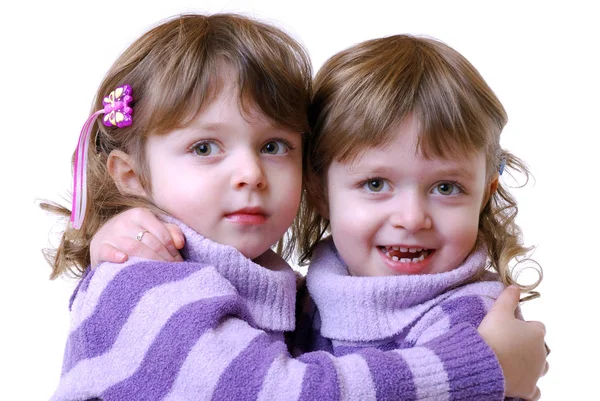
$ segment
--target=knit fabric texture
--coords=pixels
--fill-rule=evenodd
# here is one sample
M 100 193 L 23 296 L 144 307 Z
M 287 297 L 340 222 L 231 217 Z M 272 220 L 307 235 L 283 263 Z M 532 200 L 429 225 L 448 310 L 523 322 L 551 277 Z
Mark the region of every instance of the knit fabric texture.
M 324 350 L 338 356 L 360 353 L 368 354 L 370 349 L 397 350 L 398 357 L 381 366 L 371 365 L 370 370 L 407 371 L 407 378 L 398 394 L 399 399 L 460 400 L 503 399 L 504 380 L 501 372 L 493 368 L 497 362 L 484 342 L 472 335 L 467 345 L 458 340 L 465 333 L 473 334 L 494 301 L 504 288 L 496 275 L 485 272 L 486 254 L 485 249 L 477 249 L 457 268 L 446 273 L 376 277 L 351 277 L 344 262 L 340 257 L 331 238 L 327 238 L 317 246 L 305 281 L 311 298 L 299 320 L 297 339 L 302 351 Z M 465 360 L 487 360 L 489 364 L 487 368 L 477 364 L 458 367 Z M 481 280 L 472 280 L 477 275 Z
M 471 400 L 498 400 L 502 393 L 502 373 L 493 354 L 470 324 L 458 324 L 412 349 L 384 351 L 376 346 L 338 356 L 320 350 L 292 358 L 284 341 L 284 331 L 294 330 L 294 317 L 296 274 L 282 259 L 270 250 L 252 262 L 232 247 L 216 244 L 179 223 L 187 240 L 183 253 L 185 262 L 174 263 L 132 259 L 123 264 L 106 263 L 88 272 L 82 279 L 72 299 L 70 329 L 65 350 L 62 375 L 52 400 L 201 400 L 375 400 L 459 399 L 437 397 L 451 389 Z M 470 382 L 482 379 L 476 386 Z

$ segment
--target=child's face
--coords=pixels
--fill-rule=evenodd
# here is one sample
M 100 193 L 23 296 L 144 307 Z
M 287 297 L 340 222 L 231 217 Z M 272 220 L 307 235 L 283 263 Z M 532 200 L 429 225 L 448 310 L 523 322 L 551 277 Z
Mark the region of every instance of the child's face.
M 473 249 L 477 237 L 479 216 L 489 186 L 486 182 L 486 164 L 483 152 L 474 153 L 471 158 L 460 157 L 450 160 L 437 159 L 427 160 L 414 150 L 418 131 L 417 123 L 410 117 L 396 129 L 396 139 L 384 148 L 369 149 L 352 163 L 344 164 L 333 161 L 327 173 L 328 212 L 333 240 L 340 255 L 347 265 L 350 273 L 357 276 L 381 276 L 411 274 L 429 274 L 449 271 L 457 267 Z
M 204 236 L 216 242 L 233 246 L 248 258 L 257 257 L 278 241 L 293 222 L 298 209 L 301 196 L 302 153 L 302 139 L 300 133 L 286 131 L 273 125 L 266 117 L 256 110 L 246 114 L 247 121 L 238 108 L 237 91 L 230 87 L 224 87 L 218 97 L 186 128 L 175 130 L 165 135 L 151 135 L 147 143 L 147 153 L 152 189 L 151 197 L 154 203 Z

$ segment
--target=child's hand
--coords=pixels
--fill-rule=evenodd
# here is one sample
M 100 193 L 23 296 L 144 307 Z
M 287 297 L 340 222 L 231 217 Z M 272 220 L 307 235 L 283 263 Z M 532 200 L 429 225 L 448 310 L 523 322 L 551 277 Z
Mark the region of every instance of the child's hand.
M 541 395 L 537 383 L 538 379 L 546 373 L 549 367 L 546 361 L 547 354 L 544 340 L 545 334 L 545 326 L 540 322 L 535 321 L 527 322 L 515 318 L 515 311 L 518 306 L 519 298 L 519 289 L 511 285 L 499 297 L 490 311 L 481 323 L 478 329 L 480 334 L 486 342 L 494 351 L 502 367 L 505 379 L 505 396 L 510 397 L 517 397 L 529 400 L 539 400 Z
M 93 237 L 90 246 L 92 268 L 104 261 L 119 263 L 126 261 L 129 255 L 147 259 L 170 261 L 183 261 L 178 251 L 184 244 L 184 237 L 179 227 L 175 225 L 162 222 L 149 210 L 141 208 L 134 208 L 121 213 L 106 222 Z

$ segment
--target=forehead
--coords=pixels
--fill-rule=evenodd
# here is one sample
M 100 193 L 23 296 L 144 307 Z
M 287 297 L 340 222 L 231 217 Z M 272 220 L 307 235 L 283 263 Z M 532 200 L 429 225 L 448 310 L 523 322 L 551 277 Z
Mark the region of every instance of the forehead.
M 414 125 L 408 124 L 399 126 L 390 142 L 376 147 L 365 148 L 350 161 L 346 162 L 337 162 L 346 167 L 346 171 L 351 174 L 359 174 L 390 176 L 398 177 L 402 176 L 425 177 L 440 175 L 471 180 L 485 175 L 486 167 L 485 151 L 473 151 L 466 153 L 449 152 L 442 156 L 434 156 L 430 154 L 425 154 L 418 145 L 419 132 Z
M 344 142 L 346 151 L 338 151 L 334 159 L 343 163 L 353 162 L 360 158 L 366 153 L 371 153 L 378 150 L 383 151 L 390 148 L 397 150 L 401 148 L 407 154 L 409 149 L 416 156 L 421 158 L 454 163 L 463 159 L 472 159 L 486 153 L 486 143 L 481 141 L 462 132 L 449 131 L 440 126 L 433 127 L 422 121 L 414 112 L 406 117 L 398 120 L 383 132 L 370 133 L 366 132 L 350 135 Z
M 355 149 L 346 160 L 337 160 L 343 163 L 364 163 L 365 159 L 372 157 L 376 159 L 387 153 L 406 159 L 429 161 L 433 163 L 451 165 L 470 164 L 485 156 L 485 151 L 479 148 L 473 143 L 459 134 L 441 131 L 433 132 L 424 132 L 422 123 L 413 113 L 411 115 L 394 124 L 384 133 L 376 136 L 376 140 L 370 145 L 367 136 L 363 137 L 361 143 L 356 143 Z
M 198 115 L 197 119 L 208 122 L 220 122 L 225 123 L 233 118 L 241 117 L 251 122 L 265 122 L 269 120 L 256 106 L 254 100 L 243 99 L 236 87 L 232 84 L 227 84 L 208 102 Z
M 275 123 L 263 112 L 259 108 L 254 100 L 244 96 L 239 89 L 236 83 L 232 81 L 223 81 L 223 84 L 215 88 L 211 96 L 198 108 L 190 113 L 188 117 L 181 126 L 181 128 L 190 127 L 201 127 L 205 128 L 234 126 L 242 123 L 255 126 L 274 127 Z
M 221 90 L 215 97 L 184 125 L 178 127 L 157 136 L 161 137 L 163 141 L 173 140 L 172 144 L 186 144 L 203 139 L 214 139 L 231 146 L 235 143 L 244 143 L 248 141 L 262 141 L 279 137 L 299 146 L 302 136 L 300 132 L 279 125 L 267 116 L 251 102 L 242 103 L 236 91 Z
M 431 168 L 463 170 L 466 172 L 469 168 L 480 165 L 485 167 L 485 153 L 482 151 L 474 151 L 468 154 L 455 156 L 449 155 L 444 157 L 426 156 L 419 150 L 414 147 L 407 147 L 397 146 L 393 143 L 385 146 L 369 148 L 365 149 L 351 161 L 345 162 L 338 161 L 337 163 L 347 165 L 350 170 L 354 170 L 368 166 L 390 166 L 391 169 L 395 166 L 403 166 L 404 169 L 412 165 L 419 166 L 425 168 Z

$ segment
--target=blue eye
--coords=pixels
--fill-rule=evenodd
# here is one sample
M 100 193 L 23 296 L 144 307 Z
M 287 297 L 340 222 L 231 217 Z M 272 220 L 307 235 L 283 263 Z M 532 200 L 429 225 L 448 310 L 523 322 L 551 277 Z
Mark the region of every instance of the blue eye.
M 434 193 L 439 193 L 439 194 L 444 196 L 457 195 L 461 193 L 462 193 L 462 191 L 459 186 L 454 183 L 449 182 L 445 182 L 437 185 L 434 189 Z
M 220 151 L 220 148 L 215 142 L 211 141 L 204 141 L 196 144 L 191 147 L 192 151 L 196 154 L 200 156 L 208 156 L 212 154 L 216 153 Z
M 272 154 L 272 155 L 283 154 L 287 153 L 289 151 L 290 147 L 285 141 L 281 140 L 273 140 L 265 144 L 261 149 L 261 153 Z
M 380 192 L 386 189 L 388 189 L 389 185 L 384 179 L 378 178 L 372 178 L 374 179 L 369 179 L 364 182 L 363 187 L 364 188 L 366 189 L 370 192 Z

